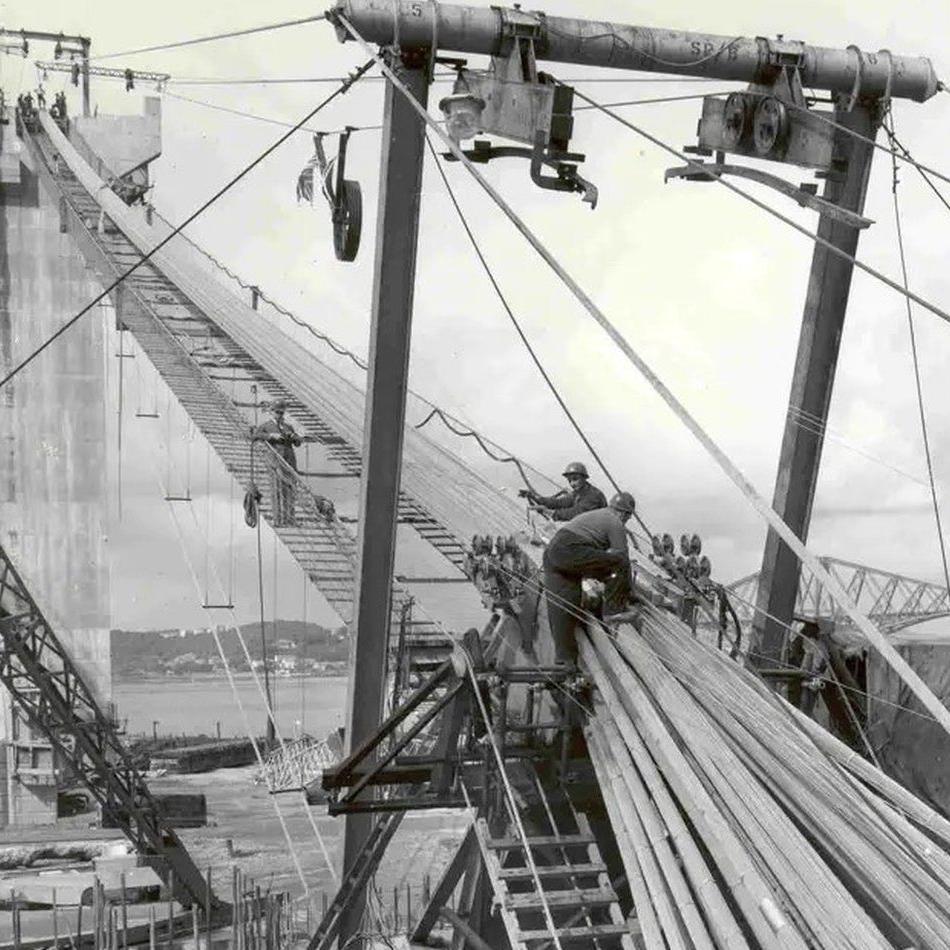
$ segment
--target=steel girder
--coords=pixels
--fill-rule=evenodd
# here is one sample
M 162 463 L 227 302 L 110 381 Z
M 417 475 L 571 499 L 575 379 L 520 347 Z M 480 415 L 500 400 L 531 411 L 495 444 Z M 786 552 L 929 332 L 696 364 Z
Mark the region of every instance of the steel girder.
M 23 582 L 6 551 L 0 545 L 0 681 L 37 730 L 51 743 L 57 756 L 85 786 L 141 853 L 157 857 L 155 870 L 172 888 L 176 899 L 185 906 L 203 906 L 208 897 L 205 880 L 171 826 L 167 824 L 118 735 L 114 724 L 91 692 L 78 669 Z M 211 895 L 214 909 L 222 907 Z

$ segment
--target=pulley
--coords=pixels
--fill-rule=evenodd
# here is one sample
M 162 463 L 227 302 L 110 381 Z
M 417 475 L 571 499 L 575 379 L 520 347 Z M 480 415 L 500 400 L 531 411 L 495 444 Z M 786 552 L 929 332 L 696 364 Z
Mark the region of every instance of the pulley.
M 312 203 L 314 195 L 314 173 L 319 170 L 322 184 L 321 190 L 330 207 L 335 257 L 340 261 L 350 262 L 356 259 L 360 244 L 362 225 L 362 194 L 359 182 L 345 177 L 346 152 L 349 137 L 354 129 L 348 125 L 340 135 L 337 157 L 328 162 L 323 146 L 323 139 L 327 133 L 315 133 L 314 138 L 315 154 L 298 176 L 297 189 L 298 198 Z
M 753 136 L 756 152 L 763 157 L 782 157 L 788 139 L 789 131 L 789 122 L 788 111 L 784 103 L 773 95 L 761 99 L 755 109 L 753 121 Z

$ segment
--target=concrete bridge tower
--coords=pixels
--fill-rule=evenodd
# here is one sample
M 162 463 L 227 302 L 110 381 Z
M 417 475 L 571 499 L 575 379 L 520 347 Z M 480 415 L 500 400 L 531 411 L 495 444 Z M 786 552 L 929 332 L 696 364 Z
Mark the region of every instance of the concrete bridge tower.
M 111 701 L 110 631 L 112 622 L 108 540 L 113 446 L 107 436 L 108 374 L 115 362 L 106 348 L 109 337 L 107 321 L 115 319 L 113 309 L 100 307 L 89 313 L 0 391 L 0 539 L 13 556 L 33 594 L 72 652 L 102 704 Z M 102 290 L 99 279 L 87 266 L 64 223 L 59 203 L 43 180 L 40 155 L 17 136 L 10 96 L 0 131 L 0 373 L 5 374 Z M 0 827 L 53 822 L 56 818 L 57 790 L 63 778 L 50 746 L 23 721 L 5 695 L 0 700 Z M 160 153 L 160 114 L 158 100 L 149 99 L 143 116 L 70 118 L 69 135 L 79 149 L 119 175 L 147 174 L 148 162 Z

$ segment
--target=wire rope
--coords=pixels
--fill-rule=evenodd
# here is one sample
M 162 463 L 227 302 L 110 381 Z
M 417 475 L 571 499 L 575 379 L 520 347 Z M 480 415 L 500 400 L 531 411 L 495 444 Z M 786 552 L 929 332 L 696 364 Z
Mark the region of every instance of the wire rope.
M 293 135 L 301 127 L 338 96 L 345 93 L 373 64 L 374 60 L 369 60 L 361 67 L 343 84 L 311 110 L 292 128 L 278 138 L 193 212 L 179 225 L 115 279 L 95 298 L 65 323 L 0 380 L 0 389 L 8 383 L 56 340 L 133 273 L 149 260 L 181 231 L 195 220 Z
M 924 487 L 929 486 L 927 481 L 890 463 L 881 457 L 868 452 L 839 437 L 831 434 L 826 426 L 816 419 L 814 420 L 802 412 L 790 407 L 788 413 L 790 422 L 806 431 L 842 446 L 852 452 L 861 456 L 867 460 L 874 462 Z
M 240 78 L 218 77 L 185 77 L 173 77 L 167 81 L 169 85 L 213 85 L 217 86 L 240 85 L 318 84 L 342 81 L 343 77 L 262 77 Z M 665 83 L 710 83 L 719 81 L 710 78 L 670 77 L 649 78 L 633 77 L 577 77 L 565 76 L 563 81 L 571 83 L 607 83 L 612 84 Z M 434 81 L 447 81 L 456 77 L 455 71 L 435 74 Z M 367 81 L 386 81 L 381 77 L 367 77 Z
M 905 298 L 910 343 L 920 424 L 939 546 L 945 582 L 950 591 L 950 574 L 935 481 L 931 448 L 923 395 L 917 341 L 910 298 Z M 898 192 L 899 181 L 896 151 L 892 155 L 892 191 L 898 249 L 904 286 L 908 286 L 908 272 L 903 233 L 902 217 Z M 885 129 L 891 134 L 893 130 L 893 115 L 890 115 L 890 130 L 885 122 Z
M 575 91 L 576 95 L 619 123 L 708 177 L 805 236 L 810 240 L 878 280 L 893 290 L 944 320 L 950 323 L 950 313 L 906 288 L 899 283 L 818 234 L 799 224 L 791 218 L 725 179 L 722 175 L 710 171 L 704 164 L 689 157 L 657 137 L 580 92 Z
M 241 648 L 253 681 L 264 702 L 269 723 L 273 725 L 275 736 L 283 752 L 285 744 L 267 694 L 253 667 L 252 657 L 240 627 L 235 620 L 231 626 Z M 337 884 L 339 879 L 329 855 L 328 849 L 307 801 L 305 791 L 301 789 L 301 798 L 304 810 L 332 880 Z M 212 627 L 212 631 L 242 716 L 245 721 L 261 771 L 265 768 L 263 758 L 260 754 L 232 676 L 216 627 Z M 200 582 L 184 544 L 184 538 L 173 503 L 169 500 L 169 507 L 193 582 L 200 594 Z M 201 528 L 193 504 L 188 506 L 196 534 L 200 536 Z M 223 589 L 223 584 L 213 557 L 210 562 L 213 577 L 218 587 Z M 171 474 L 171 447 L 170 436 L 166 442 L 166 453 L 169 463 L 169 478 Z M 227 606 L 222 608 L 228 610 L 234 619 L 234 600 L 229 596 Z M 274 798 L 276 810 L 281 814 L 275 796 L 269 796 Z M 159 467 L 155 465 L 156 475 L 161 486 L 161 478 L 157 475 Z M 170 388 L 165 390 L 170 394 Z
M 483 176 L 455 143 L 436 125 L 427 112 L 385 61 L 360 35 L 342 13 L 337 19 L 376 61 L 395 87 L 425 123 L 433 127 L 446 145 L 576 298 L 627 359 L 647 381 L 683 425 L 689 430 L 756 511 L 791 549 L 825 584 L 867 639 L 897 672 L 919 700 L 938 720 L 944 729 L 950 734 L 950 711 L 937 698 L 919 675 L 893 647 L 874 625 L 852 602 L 847 592 L 777 514 L 733 462 L 577 283 L 491 184 Z M 674 149 L 648 133 L 641 134 L 687 161 Z M 608 110 L 603 111 L 639 132 L 635 126 Z M 817 241 L 817 236 L 787 219 L 793 225 Z M 780 214 L 754 198 L 747 196 L 774 214 Z M 942 314 L 934 305 L 923 302 L 928 308 Z M 900 286 L 879 275 L 901 292 Z M 745 193 L 726 182 L 722 182 L 741 194 Z M 587 101 L 594 101 L 580 94 Z
M 285 128 L 292 128 L 296 131 L 306 132 L 312 134 L 333 134 L 332 131 L 328 132 L 307 126 L 297 126 L 293 123 L 245 111 L 171 92 L 166 89 L 162 94 L 167 97 L 224 113 Z M 382 125 L 355 127 L 349 131 L 356 131 L 375 130 L 382 129 Z
M 282 29 L 327 19 L 325 13 L 312 16 L 220 33 L 186 39 L 169 43 L 102 54 L 90 57 L 90 61 L 98 61 L 106 59 L 137 55 L 142 53 L 168 50 L 254 34 Z
M 211 630 L 232 694 L 245 726 L 245 731 L 258 761 L 259 767 L 264 768 L 264 762 L 244 705 L 237 687 L 225 652 L 221 643 L 219 631 L 215 625 Z M 159 466 L 153 466 L 159 488 L 166 502 L 179 542 L 184 562 L 198 597 L 201 598 L 201 584 L 186 543 L 182 527 L 179 521 L 174 502 L 169 499 L 169 486 L 163 484 L 159 471 Z M 309 893 L 309 886 L 295 849 L 294 843 L 279 803 L 273 795 L 274 807 L 291 856 L 305 893 Z M 172 445 L 166 444 L 166 451 L 170 458 Z
M 915 169 L 938 199 L 949 212 L 950 210 L 950 203 L 945 196 L 933 182 L 927 170 L 913 159 L 911 154 L 903 144 L 899 141 L 892 128 L 890 133 L 891 141 L 900 149 L 903 156 L 910 160 Z
M 431 141 L 427 134 L 426 141 L 443 183 L 462 226 L 481 265 L 498 299 L 535 366 L 566 417 L 613 487 L 615 492 L 621 492 L 619 485 L 564 400 L 531 344 L 522 328 L 484 255 L 452 188 L 447 176 Z M 634 511 L 635 518 L 647 534 L 652 536 L 652 533 L 638 514 Z M 515 461 L 527 485 L 532 488 L 516 460 L 510 460 Z M 472 433 L 482 446 L 483 450 L 487 451 L 476 434 Z
M 528 576 L 519 574 L 499 564 L 495 564 L 497 569 L 523 584 L 529 591 L 552 599 L 567 613 L 581 623 L 602 623 L 602 619 L 584 607 L 579 607 L 557 594 L 548 590 L 539 582 Z M 810 678 L 834 685 L 839 685 L 844 689 L 871 700 L 931 722 L 938 723 L 936 718 L 902 703 L 890 701 L 860 688 L 848 686 L 826 676 L 816 674 Z M 739 595 L 733 590 L 726 588 L 729 596 L 775 622 L 782 628 L 785 636 L 789 638 L 800 635 L 798 631 L 788 623 L 779 619 Z M 791 671 L 797 671 L 801 668 L 753 650 L 743 650 L 744 655 L 774 661 L 777 667 Z M 576 704 L 585 711 L 592 714 L 591 710 L 575 699 Z M 566 696 L 570 697 L 570 693 L 560 687 Z M 560 686 L 554 680 L 550 680 L 551 685 Z

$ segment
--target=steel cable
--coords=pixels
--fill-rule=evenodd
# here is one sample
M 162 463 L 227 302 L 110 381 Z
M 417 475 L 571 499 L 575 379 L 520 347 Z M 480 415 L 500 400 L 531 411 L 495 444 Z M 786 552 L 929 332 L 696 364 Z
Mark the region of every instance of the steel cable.
M 929 483 L 945 581 L 948 590 L 950 590 L 950 574 L 935 482 L 931 449 L 923 396 L 916 335 L 910 298 L 905 299 L 919 417 L 927 467 Z M 897 241 L 904 287 L 908 287 L 908 273 L 903 234 L 902 219 L 898 191 L 899 182 L 896 150 L 892 155 L 892 190 Z M 893 115 L 890 115 L 890 126 L 885 121 L 885 128 L 889 136 L 893 136 Z
M 310 111 L 291 129 L 280 137 L 240 171 L 169 234 L 107 286 L 102 292 L 58 329 L 45 341 L 0 380 L 0 389 L 4 386 L 95 306 L 109 295 L 127 278 L 149 260 L 181 231 L 195 220 L 293 135 L 302 126 L 338 96 L 345 93 L 373 64 L 374 60 L 369 60 L 362 66 L 343 84 Z
M 294 26 L 325 20 L 326 13 L 313 16 L 221 33 L 158 45 L 97 55 L 89 58 L 93 61 L 136 55 L 143 53 L 167 50 L 196 45 L 219 40 L 238 37 L 281 29 Z

